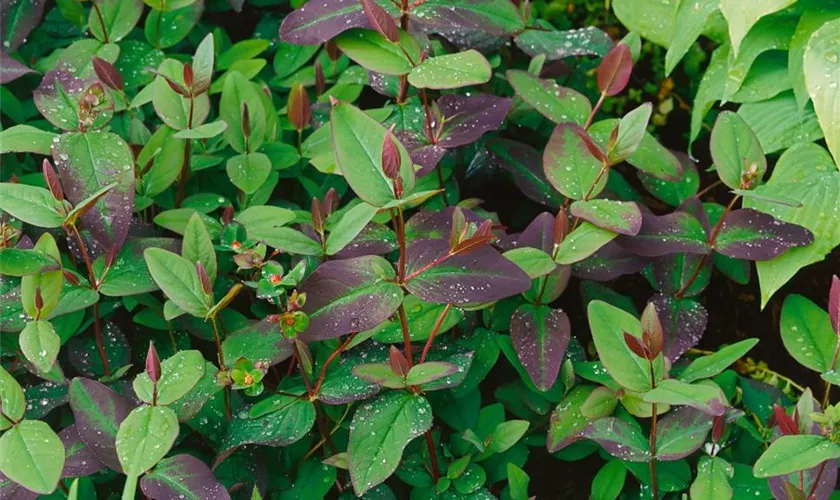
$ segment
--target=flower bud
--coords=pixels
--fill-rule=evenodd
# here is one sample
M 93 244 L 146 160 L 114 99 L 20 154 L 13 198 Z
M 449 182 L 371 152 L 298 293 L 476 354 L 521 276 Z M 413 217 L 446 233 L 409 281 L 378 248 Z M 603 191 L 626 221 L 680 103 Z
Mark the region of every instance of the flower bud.
M 155 385 L 159 380 L 161 376 L 161 363 L 155 348 L 154 343 L 150 341 L 145 364 L 145 369 L 148 376 Z

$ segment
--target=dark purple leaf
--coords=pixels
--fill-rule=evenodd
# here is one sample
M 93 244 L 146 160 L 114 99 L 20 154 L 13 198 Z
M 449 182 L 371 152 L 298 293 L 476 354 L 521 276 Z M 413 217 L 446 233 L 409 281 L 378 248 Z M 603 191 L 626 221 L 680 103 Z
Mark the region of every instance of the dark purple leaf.
M 562 204 L 563 198 L 550 184 L 544 173 L 541 154 L 530 146 L 522 143 L 500 138 L 495 138 L 487 142 L 488 151 L 492 159 L 512 176 L 517 187 L 529 198 L 550 207 L 557 207 Z
M 337 254 L 334 257 L 338 259 L 345 259 L 367 255 L 383 255 L 396 249 L 398 246 L 395 233 L 383 225 L 371 222 L 345 247 Z
M 715 250 L 720 253 L 729 257 L 760 261 L 769 260 L 792 248 L 808 245 L 813 241 L 813 234 L 806 228 L 781 221 L 767 214 L 751 209 L 742 209 L 731 212 L 725 219 L 715 242 Z
M 649 301 L 655 305 L 663 330 L 664 342 L 663 355 L 673 363 L 691 348 L 697 345 L 704 334 L 707 324 L 708 314 L 705 308 L 698 302 L 688 299 L 679 299 L 669 296 L 659 294 L 654 296 Z
M 438 140 L 438 144 L 446 148 L 450 148 L 469 144 L 474 142 L 487 132 L 498 129 L 503 123 L 511 103 L 511 99 L 482 94 L 476 94 L 468 97 L 460 94 L 449 94 L 440 98 L 437 102 L 439 108 L 443 114 L 445 121 L 441 135 Z
M 393 43 L 398 43 L 400 39 L 400 35 L 399 30 L 392 16 L 373 0 L 361 0 L 362 5 L 369 22 L 373 27 L 377 31 L 383 36 Z
M 8 55 L 5 51 L 0 51 L 0 84 L 7 84 L 27 74 L 36 72 Z
M 91 475 L 107 467 L 96 457 L 91 448 L 82 441 L 74 424 L 62 430 L 59 434 L 60 439 L 64 445 L 66 457 L 62 477 L 81 477 Z
M 613 241 L 606 244 L 592 255 L 584 260 L 573 265 L 573 271 L 576 277 L 597 281 L 609 281 L 618 277 L 638 272 L 645 267 L 646 262 L 638 256 L 627 251 Z
M 277 315 L 270 315 L 262 320 L 233 332 L 225 338 L 222 347 L 226 362 L 231 368 L 239 358 L 245 358 L 255 362 L 260 361 L 272 365 L 279 363 L 291 356 L 293 352 L 291 341 L 283 336 L 280 327 L 277 323 L 278 319 Z
M 224 486 L 217 481 L 209 467 L 199 459 L 190 455 L 182 454 L 161 460 L 152 471 L 142 477 L 140 481 L 140 486 L 144 494 L 156 500 L 177 500 L 188 498 L 195 500 L 227 500 L 231 498 Z
M 705 442 L 707 436 L 713 425 L 713 418 L 707 414 L 689 406 L 684 406 L 671 411 L 661 419 L 657 428 L 657 458 L 664 461 L 675 461 L 690 455 L 699 449 Z
M 68 358 L 72 366 L 85 376 L 98 377 L 105 375 L 105 371 L 99 355 L 97 345 L 92 334 L 74 337 L 67 343 Z M 115 323 L 107 320 L 102 329 L 102 334 L 109 367 L 112 371 L 119 367 L 131 364 L 131 351 L 126 337 Z
M 79 128 L 78 107 L 78 101 L 84 92 L 95 80 L 83 80 L 78 78 L 66 67 L 61 66 L 51 71 L 47 71 L 41 81 L 38 88 L 33 91 L 33 99 L 36 106 L 42 115 L 55 126 L 63 130 L 75 130 Z
M 406 285 L 407 289 L 422 299 L 432 303 L 477 304 L 495 301 L 524 292 L 530 288 L 531 282 L 527 275 L 515 264 L 503 257 L 495 250 L 485 245 L 464 254 L 449 256 L 449 242 L 441 239 L 429 239 L 416 241 L 408 250 L 406 274 L 411 278 Z
M 642 207 L 642 226 L 638 234 L 634 236 L 619 235 L 614 241 L 626 250 L 641 256 L 654 257 L 675 253 L 693 253 L 702 254 L 709 253 L 705 231 L 697 218 L 686 212 L 677 212 L 661 216 L 657 216 Z
M 345 31 L 352 28 L 366 28 L 373 29 L 363 9 L 362 4 L 359 0 L 317 0 L 308 3 L 286 16 L 280 28 L 280 36 L 283 41 L 299 45 L 317 45 L 325 42 Z M 394 6 L 389 1 L 377 0 L 378 4 L 395 17 L 398 15 Z
M 511 317 L 510 330 L 511 339 L 519 360 L 530 376 L 536 387 L 544 392 L 551 389 L 555 383 L 571 336 L 571 327 L 568 317 L 565 312 L 543 306 L 535 306 L 526 304 L 519 307 Z
M 632 55 L 628 46 L 620 42 L 604 57 L 598 70 L 597 75 L 598 86 L 601 92 L 608 96 L 614 96 L 621 92 L 628 84 L 633 65 Z
M 134 209 L 135 182 L 134 169 L 134 159 L 130 149 L 123 139 L 113 133 L 95 132 L 62 134 L 53 147 L 53 157 L 60 175 L 67 199 L 75 205 L 81 202 L 108 185 L 116 183 L 117 185 L 97 201 L 93 208 L 85 212 L 81 219 L 85 228 L 90 232 L 96 243 L 89 251 L 94 257 L 106 252 L 115 247 L 120 249 L 127 236 Z
M 832 278 L 832 283 L 830 288 L 828 310 L 832 326 L 835 332 L 840 336 L 840 279 L 836 274 Z
M 116 68 L 110 63 L 99 57 L 93 57 L 92 61 L 94 70 L 98 78 L 108 87 L 115 90 L 122 90 L 124 86 L 124 81 L 122 76 Z M 185 70 L 190 65 L 186 65 L 185 68 Z
M 310 324 L 306 331 L 301 335 L 301 339 L 307 341 L 327 339 L 354 332 L 364 331 L 376 327 L 394 313 L 402 302 L 403 292 L 395 282 L 396 275 L 391 264 L 383 258 L 375 256 L 367 256 L 337 261 L 329 261 L 319 266 L 300 286 L 300 291 L 307 293 L 307 300 L 303 310 L 310 316 Z
M 678 253 L 654 258 L 649 266 L 644 271 L 644 275 L 655 289 L 661 293 L 668 295 L 672 295 L 680 291 L 682 297 L 691 297 L 699 294 L 705 289 L 709 282 L 712 269 L 712 260 L 697 254 L 690 254 Z M 683 289 L 702 261 L 702 266 L 694 281 L 687 289 Z
M 446 153 L 446 149 L 440 145 L 436 144 L 430 144 L 426 138 L 420 133 L 409 130 L 400 130 L 395 132 L 399 140 L 409 153 L 413 163 L 422 167 L 417 173 L 417 176 L 424 176 L 432 172 Z
M 471 0 L 456 2 L 448 0 L 427 0 L 412 9 L 412 22 L 416 23 L 421 31 L 441 34 L 458 46 L 486 43 L 490 37 L 498 44 L 498 38 L 520 32 L 524 27 L 524 21 L 519 11 L 514 4 L 508 0 Z
M 822 464 L 806 470 L 802 473 L 803 485 L 806 492 L 810 492 L 817 477 L 819 474 L 819 484 L 813 494 L 808 500 L 827 500 L 831 497 L 835 490 L 838 474 L 836 461 L 827 461 Z M 790 496 L 786 490 L 785 486 L 785 482 L 791 482 L 798 489 L 800 474 L 797 473 L 786 476 L 774 476 L 768 478 L 769 485 L 774 498 L 778 500 L 789 500 Z
M 116 471 L 122 471 L 116 452 L 116 435 L 120 424 L 128 415 L 135 406 L 128 398 L 116 393 L 101 383 L 85 378 L 74 378 L 70 385 L 70 405 L 75 418 L 75 425 L 79 436 L 101 462 Z
M 636 235 L 640 231 L 642 222 L 642 214 L 636 203 L 601 199 L 585 201 L 577 201 L 572 204 L 570 212 L 574 216 L 590 222 L 595 225 L 625 235 Z
M 26 489 L 8 478 L 0 471 L 0 498 L 7 500 L 34 500 L 42 496 L 41 495 Z
M 41 21 L 44 12 L 45 0 L 1 0 L 0 5 L 0 37 L 4 50 L 13 53 L 25 40 L 29 34 Z
M 708 213 L 703 204 L 697 196 L 690 196 L 682 202 L 678 209 L 678 211 L 686 212 L 694 216 L 702 225 L 708 237 L 710 237 L 712 232 L 712 228 Z M 710 206 L 719 207 L 722 214 L 723 208 L 715 204 L 709 204 Z
M 639 428 L 623 420 L 612 417 L 605 417 L 592 422 L 583 432 L 583 436 L 597 442 L 610 454 L 618 459 L 633 462 L 647 462 L 651 459 L 647 439 Z
M 527 29 L 515 38 L 516 45 L 530 56 L 534 57 L 541 54 L 545 54 L 547 62 L 572 56 L 605 56 L 614 45 L 609 35 L 593 26 L 585 28 L 562 31 L 548 31 L 540 29 Z
M 535 218 L 517 238 L 514 247 L 516 248 L 529 247 L 538 249 L 550 254 L 554 246 L 553 231 L 556 218 L 547 212 L 543 212 Z

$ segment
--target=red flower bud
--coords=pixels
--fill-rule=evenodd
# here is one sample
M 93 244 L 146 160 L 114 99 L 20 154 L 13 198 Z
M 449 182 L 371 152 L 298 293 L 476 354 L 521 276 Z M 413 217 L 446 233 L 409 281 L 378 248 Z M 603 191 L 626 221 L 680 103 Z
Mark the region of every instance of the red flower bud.
M 153 383 L 157 383 L 161 376 L 161 363 L 155 348 L 154 343 L 150 341 L 145 364 L 145 369 L 147 374 Z
M 304 87 L 299 84 L 295 84 L 290 92 L 287 104 L 287 114 L 291 124 L 298 132 L 308 127 L 311 117 L 311 106 L 308 95 Z
M 401 157 L 399 149 L 395 143 L 392 131 L 393 129 L 393 125 L 392 128 L 386 131 L 384 138 L 381 159 L 383 171 L 387 177 L 393 180 L 399 177 L 401 165 Z

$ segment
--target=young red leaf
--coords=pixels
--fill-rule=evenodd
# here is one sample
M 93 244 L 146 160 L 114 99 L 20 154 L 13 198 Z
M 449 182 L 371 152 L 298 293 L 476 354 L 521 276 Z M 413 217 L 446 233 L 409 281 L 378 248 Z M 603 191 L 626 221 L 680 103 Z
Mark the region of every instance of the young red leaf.
M 723 435 L 725 429 L 726 419 L 726 415 L 719 415 L 714 417 L 713 421 L 712 434 L 712 441 L 717 444 L 721 439 Z
M 323 202 L 321 206 L 322 212 L 324 217 L 328 217 L 331 214 L 337 209 L 340 202 L 339 196 L 335 188 L 330 188 L 326 194 L 324 198 Z
M 393 373 L 398 376 L 405 377 L 411 368 L 408 361 L 401 351 L 397 347 L 392 345 L 389 351 L 389 362 Z
M 466 220 L 463 211 L 460 207 L 455 207 L 452 213 L 452 218 L 450 234 L 450 248 L 453 249 L 459 244 L 465 235 L 466 227 Z
M 338 60 L 341 56 L 341 51 L 338 47 L 334 40 L 330 40 L 325 43 L 325 50 L 327 54 L 329 59 L 334 62 Z
M 153 342 L 150 341 L 145 364 L 146 373 L 153 383 L 157 383 L 161 376 L 161 363 Z
M 36 287 L 34 301 L 36 310 L 40 311 L 39 312 L 43 309 L 44 305 L 43 297 L 41 289 L 41 287 Z
M 105 60 L 95 56 L 92 59 L 93 68 L 98 78 L 108 87 L 115 90 L 122 90 L 124 87 L 124 81 L 120 73 L 112 64 Z
M 364 11 L 371 25 L 382 35 L 393 43 L 399 43 L 399 30 L 393 18 L 379 5 L 373 0 L 361 0 Z
M 60 180 L 57 174 L 49 160 L 45 158 L 42 164 L 42 171 L 47 185 L 54 198 L 59 201 L 64 199 L 64 195 Z
M 604 57 L 598 70 L 597 75 L 597 81 L 600 91 L 607 96 L 613 96 L 621 92 L 628 84 L 633 64 L 631 51 L 627 45 L 619 43 Z
M 648 348 L 642 341 L 642 340 L 630 334 L 631 333 L 624 332 L 623 334 L 625 342 L 627 346 L 633 353 L 642 358 L 649 360 L 653 358 Z
M 382 157 L 382 167 L 385 174 L 390 179 L 395 180 L 399 178 L 401 163 L 401 157 L 399 149 L 394 141 L 394 137 L 392 132 L 393 127 L 387 131 L 386 131 L 383 142 Z
M 323 224 L 325 220 L 325 218 L 321 210 L 321 204 L 317 198 L 318 197 L 313 197 L 311 204 L 311 219 L 314 230 L 319 234 L 323 234 L 324 230 Z
M 191 64 L 187 62 L 184 64 L 183 73 L 183 78 L 184 82 L 188 89 L 192 89 L 194 85 L 194 73 Z
M 830 289 L 828 309 L 833 329 L 837 335 L 840 335 L 840 279 L 836 274 L 832 278 L 832 284 Z
M 292 125 L 297 131 L 301 131 L 306 128 L 309 124 L 311 116 L 311 106 L 308 95 L 305 89 L 302 85 L 296 83 L 290 92 L 287 104 L 287 111 L 288 117 Z
M 773 416 L 777 424 L 784 435 L 792 435 L 799 434 L 799 429 L 795 422 L 786 412 L 782 407 L 777 404 L 774 404 L 773 411 Z
M 316 90 L 316 95 L 319 96 L 323 95 L 326 89 L 326 79 L 324 73 L 323 68 L 320 61 L 316 61 L 314 65 L 315 72 Z
M 663 350 L 664 342 L 663 329 L 655 306 L 652 302 L 647 304 L 641 316 L 641 323 L 643 334 L 643 338 L 652 358 L 656 358 Z
M 250 115 L 248 106 L 246 102 L 242 102 L 242 113 L 241 126 L 243 135 L 247 141 L 251 134 Z
M 212 283 L 208 274 L 204 266 L 200 261 L 196 261 L 195 266 L 202 288 L 205 294 L 210 295 L 212 294 Z

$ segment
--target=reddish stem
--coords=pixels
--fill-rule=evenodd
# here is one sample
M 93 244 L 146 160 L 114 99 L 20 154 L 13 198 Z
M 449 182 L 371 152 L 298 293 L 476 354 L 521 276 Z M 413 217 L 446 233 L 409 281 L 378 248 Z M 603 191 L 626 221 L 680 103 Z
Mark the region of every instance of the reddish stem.
M 318 394 L 326 376 L 329 365 L 343 352 L 357 334 L 358 333 L 351 333 L 345 340 L 328 358 L 325 362 L 319 376 L 314 389 L 314 394 Z
M 440 329 L 444 320 L 452 307 L 452 304 L 447 304 L 435 323 L 432 331 L 425 345 L 418 363 L 421 364 L 424 362 L 431 347 L 434 341 L 436 336 Z

